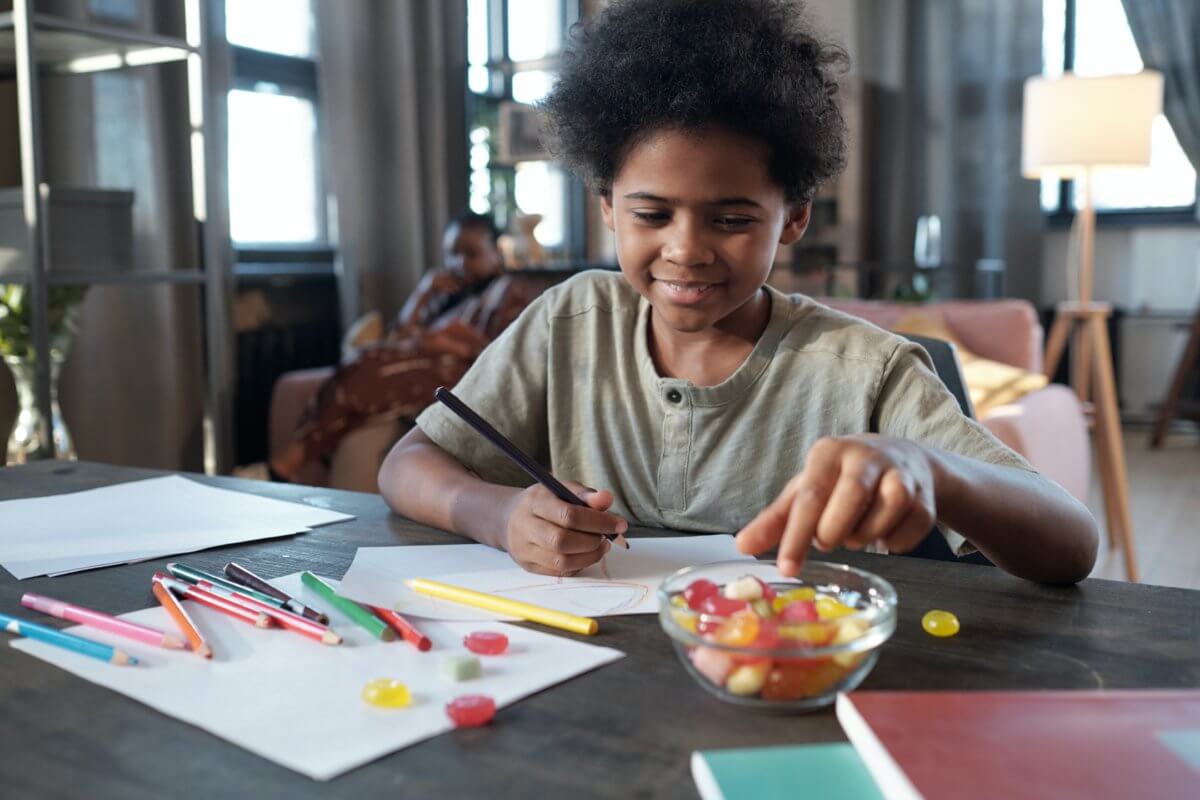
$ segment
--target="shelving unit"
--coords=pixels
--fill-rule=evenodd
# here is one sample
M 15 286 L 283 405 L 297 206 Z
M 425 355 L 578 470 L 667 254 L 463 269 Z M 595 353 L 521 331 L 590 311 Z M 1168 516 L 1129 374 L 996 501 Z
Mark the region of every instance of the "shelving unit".
M 0 13 L 0 79 L 16 79 L 23 211 L 26 225 L 28 270 L 0 274 L 0 282 L 27 284 L 32 305 L 31 324 L 36 360 L 35 397 L 42 419 L 42 442 L 50 442 L 51 382 L 48 318 L 48 288 L 52 286 L 105 284 L 118 286 L 191 285 L 199 287 L 205 340 L 204 466 L 208 473 L 227 471 L 232 447 L 231 401 L 232 365 L 228 311 L 230 305 L 229 266 L 232 262 L 226 213 L 219 203 L 210 211 L 205 198 L 225 196 L 226 186 L 223 170 L 206 171 L 205 164 L 225 164 L 225 144 L 219 136 L 208 135 L 214 119 L 224 123 L 224 93 L 211 89 L 229 84 L 229 65 L 210 62 L 207 43 L 224 32 L 223 4 L 194 0 L 184 0 L 185 38 L 178 38 L 33 12 L 34 0 L 12 0 L 12 11 Z M 195 268 L 137 272 L 119 271 L 64 272 L 52 270 L 49 231 L 42 134 L 43 122 L 39 107 L 39 78 L 45 75 L 71 75 L 148 66 L 186 60 L 195 246 Z
M 831 294 L 837 270 L 844 270 L 850 275 L 857 276 L 858 265 L 866 258 L 866 197 L 865 162 L 868 144 L 866 140 L 868 105 L 862 77 L 847 76 L 840 83 L 840 102 L 847 129 L 846 166 L 836 180 L 820 188 L 813 199 L 812 215 L 807 233 L 800 241 L 787 248 L 779 248 L 770 282 L 779 289 L 814 294 Z

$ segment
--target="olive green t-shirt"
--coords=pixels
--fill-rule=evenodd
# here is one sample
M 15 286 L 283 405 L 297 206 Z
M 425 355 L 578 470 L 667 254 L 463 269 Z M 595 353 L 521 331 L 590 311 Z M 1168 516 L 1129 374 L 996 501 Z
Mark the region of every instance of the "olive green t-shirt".
M 1029 464 L 964 414 L 935 373 L 923 347 L 800 295 L 786 295 L 768 287 L 772 308 L 768 325 L 746 360 L 721 384 L 706 387 L 659 375 L 650 355 L 647 336 L 651 307 L 617 272 L 589 271 L 543 293 L 483 353 L 453 391 L 515 444 L 560 477 L 614 493 L 613 511 L 637 525 L 701 532 L 735 532 L 749 522 L 803 468 L 808 451 L 820 437 L 874 432 L 907 439 L 994 464 L 1030 470 Z M 492 445 L 441 404 L 434 404 L 419 416 L 417 424 L 430 439 L 486 481 L 527 487 L 532 481 Z M 956 553 L 971 549 L 957 533 L 944 531 Z

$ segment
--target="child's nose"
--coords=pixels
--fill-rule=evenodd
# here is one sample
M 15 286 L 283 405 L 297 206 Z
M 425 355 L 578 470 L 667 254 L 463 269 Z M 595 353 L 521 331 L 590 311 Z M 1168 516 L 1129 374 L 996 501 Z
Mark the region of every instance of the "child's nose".
M 715 261 L 715 253 L 704 239 L 702 232 L 698 227 L 687 222 L 681 222 L 672 226 L 662 252 L 663 259 L 671 263 L 687 267 L 708 265 Z

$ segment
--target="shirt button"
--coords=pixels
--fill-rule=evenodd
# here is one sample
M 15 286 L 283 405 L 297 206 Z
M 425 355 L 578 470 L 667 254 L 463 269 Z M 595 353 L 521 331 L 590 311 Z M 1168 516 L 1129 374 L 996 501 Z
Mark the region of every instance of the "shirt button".
M 670 402 L 674 404 L 678 403 L 682 400 L 682 396 L 680 392 L 676 389 L 670 389 L 666 394 L 666 399 Z

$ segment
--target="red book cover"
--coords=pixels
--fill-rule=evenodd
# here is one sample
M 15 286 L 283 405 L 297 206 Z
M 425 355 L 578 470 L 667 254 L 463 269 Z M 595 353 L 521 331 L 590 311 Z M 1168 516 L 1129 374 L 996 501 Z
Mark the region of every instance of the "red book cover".
M 838 719 L 887 800 L 967 798 L 974 800 L 1025 798 L 1200 798 L 1200 691 L 1141 691 L 929 692 L 858 692 L 837 698 Z

